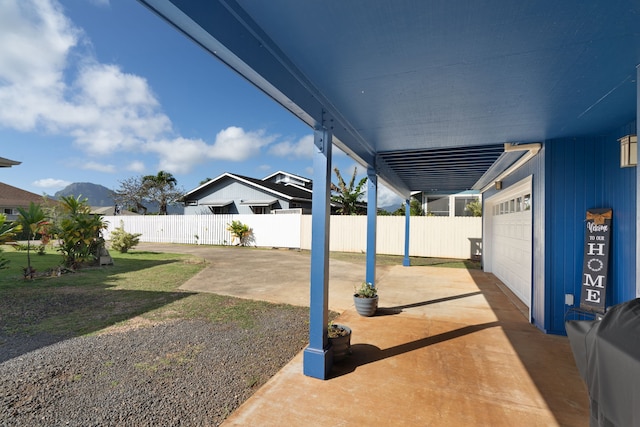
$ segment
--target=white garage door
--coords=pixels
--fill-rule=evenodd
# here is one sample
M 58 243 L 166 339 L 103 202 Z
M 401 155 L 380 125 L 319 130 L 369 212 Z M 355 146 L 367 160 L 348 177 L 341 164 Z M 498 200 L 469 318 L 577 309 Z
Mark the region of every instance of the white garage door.
M 532 204 L 531 176 L 511 186 L 485 201 L 485 214 L 488 220 L 486 229 L 489 239 L 486 246 L 489 251 L 485 264 L 485 270 L 494 274 L 514 292 L 517 297 L 530 307 L 531 297 L 532 249 Z

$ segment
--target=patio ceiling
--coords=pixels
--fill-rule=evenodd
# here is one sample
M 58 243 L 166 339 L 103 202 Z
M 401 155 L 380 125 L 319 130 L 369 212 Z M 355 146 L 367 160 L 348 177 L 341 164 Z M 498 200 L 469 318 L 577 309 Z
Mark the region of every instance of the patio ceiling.
M 335 144 L 365 166 L 375 167 L 381 179 L 401 193 L 434 189 L 461 190 L 469 188 L 500 155 L 500 144 L 537 142 L 564 137 L 603 134 L 636 118 L 636 67 L 640 62 L 640 3 L 636 0 L 603 1 L 587 0 L 546 0 L 522 2 L 495 0 L 472 2 L 467 0 L 395 1 L 353 0 L 348 1 L 250 0 L 140 0 L 311 126 L 331 127 Z

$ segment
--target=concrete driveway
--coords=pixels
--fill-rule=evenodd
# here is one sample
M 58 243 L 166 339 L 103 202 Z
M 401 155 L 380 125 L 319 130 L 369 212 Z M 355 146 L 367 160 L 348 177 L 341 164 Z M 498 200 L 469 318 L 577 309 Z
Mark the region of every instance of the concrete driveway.
M 309 306 L 310 292 L 310 253 L 285 249 L 268 249 L 228 246 L 224 247 L 210 246 L 157 244 L 142 243 L 135 250 L 143 250 L 192 254 L 206 260 L 208 266 L 198 274 L 182 285 L 180 289 L 199 292 L 207 292 L 230 296 L 303 306 Z M 330 275 L 329 308 L 340 313 L 353 305 L 352 297 L 354 286 L 358 285 L 365 279 L 365 265 L 337 260 L 330 260 Z M 381 266 L 376 271 L 380 279 L 390 268 L 390 266 Z
M 365 264 L 330 260 L 330 308 L 342 313 L 335 322 L 348 325 L 353 331 L 351 340 L 352 356 L 333 366 L 332 377 L 325 381 L 303 376 L 303 354 L 298 355 L 229 417 L 223 426 L 335 425 L 340 426 L 380 425 L 413 426 L 584 426 L 589 424 L 589 403 L 586 388 L 579 376 L 567 338 L 543 334 L 526 320 L 527 308 L 493 275 L 477 270 L 425 267 L 381 266 L 377 269 L 380 308 L 374 317 L 360 317 L 352 307 L 353 286 L 364 280 Z M 207 260 L 208 267 L 183 285 L 184 289 L 308 306 L 310 254 L 293 251 L 222 247 L 143 244 L 136 249 L 194 254 Z

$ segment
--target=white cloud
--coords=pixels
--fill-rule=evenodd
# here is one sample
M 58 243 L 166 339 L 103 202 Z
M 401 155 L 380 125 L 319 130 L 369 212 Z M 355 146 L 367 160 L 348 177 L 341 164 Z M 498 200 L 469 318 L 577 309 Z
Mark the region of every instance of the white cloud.
M 69 51 L 77 44 L 81 33 L 63 14 L 59 5 L 48 1 L 31 2 L 22 0 L 7 0 L 2 3 L 0 17 L 0 124 L 20 130 L 33 130 L 47 115 L 52 108 L 59 105 L 64 92 L 63 73 Z
M 33 185 L 40 188 L 49 189 L 61 189 L 71 184 L 71 182 L 59 179 L 49 178 L 44 179 L 36 180 Z
M 174 173 L 189 173 L 194 166 L 210 160 L 242 161 L 258 155 L 263 147 L 267 146 L 276 139 L 276 135 L 268 135 L 263 131 L 246 131 L 241 128 L 231 126 L 219 132 L 213 144 L 208 144 L 200 139 L 191 139 L 180 137 L 170 140 L 165 139 L 146 143 L 143 147 L 145 151 L 156 153 L 160 158 L 158 168 Z
M 148 141 L 157 140 L 172 130 L 171 120 L 160 111 L 160 104 L 144 78 L 123 72 L 118 65 L 98 63 L 89 51 L 81 51 L 82 47 L 91 45 L 81 30 L 77 28 L 64 16 L 58 3 L 47 0 L 6 0 L 1 4 L 0 21 L 0 125 L 23 131 L 45 131 L 55 134 L 72 136 L 76 145 L 89 154 L 102 155 L 121 150 L 132 151 Z M 69 84 L 64 80 L 65 73 L 78 76 Z M 78 59 L 78 63 L 72 63 L 71 59 Z
M 265 171 L 270 171 L 272 169 L 270 165 L 264 164 L 263 165 L 259 165 L 257 169 L 264 172 Z
M 170 119 L 162 110 L 160 102 L 145 78 L 125 72 L 119 65 L 98 63 L 91 50 L 91 43 L 84 32 L 64 16 L 62 8 L 56 0 L 0 0 L 0 126 L 27 132 L 36 131 L 71 137 L 78 148 L 88 155 L 103 157 L 118 152 L 144 152 L 157 154 L 160 169 L 175 173 L 188 172 L 196 165 L 208 160 L 242 161 L 257 156 L 277 139 L 278 135 L 268 135 L 264 130 L 250 131 L 232 126 L 220 131 L 212 144 L 199 139 L 189 139 L 176 134 Z M 312 145 L 312 136 L 307 136 L 297 142 L 276 144 L 273 148 L 276 152 L 296 157 L 306 156 Z M 83 167 L 103 172 L 115 172 L 115 166 L 93 162 Z M 135 163 L 128 165 L 131 170 L 141 170 L 145 165 Z M 108 0 L 93 0 L 95 5 L 108 6 Z M 65 77 L 74 76 L 73 80 L 65 81 Z
M 266 135 L 265 131 L 261 130 L 255 131 L 246 131 L 239 127 L 231 126 L 219 132 L 216 136 L 215 142 L 208 152 L 209 157 L 213 159 L 235 161 L 243 161 L 251 157 L 257 156 L 260 152 L 261 148 L 270 144 L 278 137 L 275 135 Z
M 126 170 L 140 173 L 144 172 L 146 168 L 144 163 L 140 161 L 133 161 L 126 166 Z
M 100 172 L 109 173 L 113 173 L 116 171 L 116 167 L 114 165 L 108 164 L 102 164 L 97 162 L 91 161 L 88 162 L 81 165 L 81 168 L 85 170 L 92 170 Z
M 306 135 L 296 142 L 286 141 L 276 143 L 270 146 L 268 153 L 279 157 L 296 158 L 312 158 L 314 152 L 313 135 Z
M 187 173 L 196 165 L 204 162 L 211 157 L 209 153 L 212 147 L 201 140 L 188 139 L 179 137 L 172 140 L 164 140 L 146 143 L 144 150 L 155 153 L 160 157 L 158 169 L 174 173 Z

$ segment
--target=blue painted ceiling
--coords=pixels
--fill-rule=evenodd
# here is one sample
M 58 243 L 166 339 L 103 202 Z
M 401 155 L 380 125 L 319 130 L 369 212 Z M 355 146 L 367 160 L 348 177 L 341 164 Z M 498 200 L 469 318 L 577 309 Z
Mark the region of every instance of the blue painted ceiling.
M 340 0 L 309 1 L 289 0 L 140 0 L 310 125 L 332 128 L 337 145 L 363 164 L 376 167 L 381 178 L 399 191 L 441 189 L 455 182 L 459 189 L 471 188 L 477 178 L 471 173 L 463 180 L 461 172 L 496 160 L 501 153 L 478 148 L 511 142 L 522 143 L 565 137 L 604 134 L 636 118 L 636 67 L 640 62 L 640 2 L 636 0 L 596 1 L 591 0 L 483 1 L 453 0 L 408 1 Z

